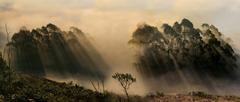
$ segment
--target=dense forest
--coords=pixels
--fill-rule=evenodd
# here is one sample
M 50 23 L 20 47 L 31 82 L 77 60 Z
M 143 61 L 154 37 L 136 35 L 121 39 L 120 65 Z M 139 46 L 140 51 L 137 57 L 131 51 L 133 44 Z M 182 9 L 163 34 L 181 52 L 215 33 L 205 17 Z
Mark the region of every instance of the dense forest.
M 93 79 L 105 80 L 104 79 L 109 68 L 105 61 L 104 61 L 102 57 L 91 43 L 86 37 L 86 34 L 79 29 L 74 27 L 70 27 L 69 31 L 64 31 L 60 29 L 60 28 L 53 24 L 49 24 L 40 28 L 29 30 L 25 27 L 22 27 L 19 32 L 13 34 L 12 38 L 9 41 L 4 49 L 3 54 L 4 59 L 9 63 L 10 67 L 14 68 L 17 71 L 22 73 L 35 75 L 43 77 L 47 76 L 47 74 L 51 74 L 58 77 L 66 77 L 69 75 L 77 77 L 83 77 Z
M 160 76 L 168 72 L 173 71 L 180 69 L 181 71 L 185 70 L 196 73 L 198 75 L 204 76 L 208 76 L 220 78 L 236 78 L 236 73 L 234 73 L 237 69 L 237 62 L 238 54 L 235 52 L 225 36 L 213 25 L 206 24 L 202 24 L 202 28 L 195 28 L 192 22 L 187 19 L 183 19 L 180 23 L 175 22 L 173 26 L 164 23 L 161 27 L 161 31 L 158 27 L 151 26 L 147 24 L 144 24 L 138 27 L 133 34 L 132 38 L 128 43 L 140 45 L 143 50 L 142 52 L 138 54 L 138 58 L 136 63 L 136 67 L 144 73 L 150 77 L 149 73 L 152 73 L 152 76 Z M 151 72 L 147 72 L 148 69 Z
M 158 85 L 162 83 L 162 81 L 166 81 L 166 87 L 178 87 L 180 84 L 185 89 L 191 86 L 196 87 L 194 86 L 200 87 L 205 90 L 215 93 L 218 89 L 222 90 L 229 85 L 223 86 L 220 85 L 226 85 L 222 83 L 233 83 L 239 85 L 239 71 L 238 62 L 239 56 L 237 52 L 235 52 L 234 48 L 231 44 L 231 39 L 227 37 L 218 30 L 214 25 L 210 25 L 206 23 L 202 24 L 200 28 L 196 28 L 190 20 L 186 19 L 182 19 L 180 22 L 176 22 L 172 25 L 166 24 L 159 26 L 152 26 L 147 24 L 143 24 L 139 26 L 132 34 L 132 39 L 128 42 L 137 47 L 139 50 L 136 55 L 135 67 L 142 76 L 146 79 L 152 78 L 159 82 Z M 153 83 L 148 81 L 145 83 Z M 227 80 L 228 82 L 224 82 Z

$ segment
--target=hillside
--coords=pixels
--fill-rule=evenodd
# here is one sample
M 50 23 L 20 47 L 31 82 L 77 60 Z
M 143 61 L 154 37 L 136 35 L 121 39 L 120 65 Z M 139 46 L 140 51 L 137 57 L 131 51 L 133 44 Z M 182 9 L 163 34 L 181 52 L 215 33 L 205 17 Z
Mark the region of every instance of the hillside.
M 21 74 L 14 71 L 7 66 L 5 62 L 1 56 L 0 61 L 0 83 L 1 81 L 0 88 L 0 101 L 9 102 L 99 102 L 108 101 L 108 99 L 114 100 L 113 99 L 108 97 L 119 97 L 114 94 L 94 92 L 94 91 L 85 88 L 74 84 L 72 82 L 68 83 L 61 83 L 35 76 L 25 74 Z
M 21 74 L 17 73 L 8 67 L 5 62 L 1 56 L 0 61 L 0 102 L 127 102 L 126 97 L 121 95 L 105 91 L 106 92 L 98 92 L 90 90 L 72 83 L 73 82 L 67 83 L 61 83 L 35 76 L 25 74 Z M 194 102 L 213 102 L 217 101 L 222 102 L 239 102 L 240 98 L 235 96 L 225 96 L 209 95 L 202 92 L 193 92 L 188 94 L 166 95 L 156 92 L 158 93 L 152 93 L 146 96 L 140 96 L 130 95 L 130 102 Z

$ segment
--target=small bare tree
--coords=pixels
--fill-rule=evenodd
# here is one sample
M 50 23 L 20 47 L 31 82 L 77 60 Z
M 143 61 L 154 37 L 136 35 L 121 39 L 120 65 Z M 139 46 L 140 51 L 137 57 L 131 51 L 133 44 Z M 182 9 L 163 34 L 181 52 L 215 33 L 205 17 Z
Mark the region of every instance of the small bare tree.
M 136 78 L 132 78 L 134 77 L 130 74 L 128 73 L 123 74 L 121 73 L 116 73 L 111 77 L 119 81 L 124 90 L 125 93 L 127 97 L 128 102 L 129 101 L 129 97 L 128 90 L 129 89 L 131 84 L 135 82 L 136 82 Z
M 7 24 L 5 24 L 5 28 L 7 36 L 7 43 L 9 43 L 9 35 L 10 33 L 8 31 Z
M 13 70 L 11 68 L 11 56 L 10 58 L 11 54 L 10 56 L 11 49 L 10 46 L 9 46 L 7 54 L 8 62 L 8 66 L 10 71 Z M 9 82 L 9 91 L 12 87 L 12 83 L 11 85 L 12 82 L 11 77 L 12 77 L 11 72 L 9 72 L 9 76 L 8 74 L 9 80 L 8 78 Z M 5 29 L 7 36 L 7 44 L 9 44 L 9 34 L 11 33 L 8 32 L 8 28 L 6 23 L 5 25 Z

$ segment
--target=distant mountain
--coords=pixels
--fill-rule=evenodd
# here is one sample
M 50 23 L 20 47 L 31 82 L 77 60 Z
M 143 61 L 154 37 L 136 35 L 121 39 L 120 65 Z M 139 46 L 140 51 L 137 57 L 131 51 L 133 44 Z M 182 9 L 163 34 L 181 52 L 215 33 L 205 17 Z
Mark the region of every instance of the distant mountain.
M 85 35 L 80 29 L 73 27 L 70 28 L 70 31 L 62 31 L 57 25 L 49 24 L 40 28 L 34 29 L 30 31 L 23 27 L 20 31 L 12 36 L 11 42 L 9 42 L 4 50 L 4 57 L 7 61 L 10 67 L 16 69 L 16 71 L 28 74 L 36 75 L 40 76 L 44 76 L 47 74 L 51 74 L 60 77 L 64 77 L 68 75 L 74 76 L 76 77 L 80 76 L 86 78 L 97 78 L 104 79 L 107 72 L 108 66 L 98 52 Z
M 236 78 L 237 62 L 238 55 L 233 49 L 231 45 L 226 41 L 224 36 L 215 26 L 207 24 L 203 24 L 201 29 L 195 28 L 191 21 L 187 19 L 183 19 L 180 23 L 175 22 L 173 26 L 167 24 L 163 24 L 160 28 L 144 24 L 138 27 L 133 33 L 132 38 L 128 43 L 139 46 L 140 51 L 137 55 L 136 61 L 135 65 L 139 72 L 146 77 L 160 77 L 169 73 L 174 73 L 172 77 L 171 82 L 176 81 L 181 81 L 183 77 L 188 79 L 192 77 L 195 78 L 197 77 L 204 80 L 208 80 L 207 77 L 218 78 L 220 79 L 223 78 L 235 79 Z

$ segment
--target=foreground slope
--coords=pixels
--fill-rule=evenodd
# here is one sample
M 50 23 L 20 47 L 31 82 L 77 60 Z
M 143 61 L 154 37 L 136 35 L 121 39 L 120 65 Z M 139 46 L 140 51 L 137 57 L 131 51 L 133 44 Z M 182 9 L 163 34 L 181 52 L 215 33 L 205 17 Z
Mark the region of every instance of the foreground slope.
M 7 66 L 1 55 L 0 60 L 0 83 L 1 81 L 0 88 L 0 102 L 127 102 L 126 97 L 105 91 L 102 93 L 93 91 L 89 89 L 85 89 L 85 88 L 72 83 L 73 82 L 67 83 L 61 83 L 53 81 L 43 78 L 35 76 L 24 74 L 20 74 L 15 72 Z M 228 102 L 236 102 L 240 101 L 240 97 L 230 96 L 218 96 L 210 95 L 200 92 L 194 92 L 187 94 L 169 95 L 165 95 L 162 93 L 154 93 L 143 97 L 130 95 L 130 102 L 154 102 L 158 101 L 163 102 L 191 102 L 195 101 L 200 102 L 217 102 L 215 101 L 223 102 L 221 101 Z

